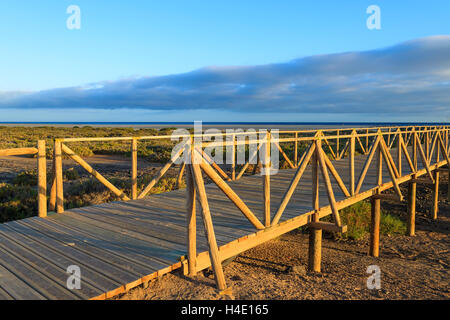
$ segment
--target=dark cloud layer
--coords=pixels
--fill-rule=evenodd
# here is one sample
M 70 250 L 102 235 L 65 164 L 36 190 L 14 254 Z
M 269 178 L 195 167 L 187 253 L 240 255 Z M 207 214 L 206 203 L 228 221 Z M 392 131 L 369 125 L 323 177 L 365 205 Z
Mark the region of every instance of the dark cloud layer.
M 353 52 L 306 57 L 285 63 L 240 67 L 209 67 L 187 73 L 165 76 L 137 78 L 117 81 L 96 83 L 85 86 L 54 89 L 29 93 L 0 93 L 0 108 L 47 108 L 67 109 L 82 108 L 97 109 L 134 108 L 156 110 L 182 110 L 203 109 L 254 112 L 342 113 L 437 112 L 450 113 L 450 36 L 435 36 L 411 41 L 387 48 L 363 52 Z

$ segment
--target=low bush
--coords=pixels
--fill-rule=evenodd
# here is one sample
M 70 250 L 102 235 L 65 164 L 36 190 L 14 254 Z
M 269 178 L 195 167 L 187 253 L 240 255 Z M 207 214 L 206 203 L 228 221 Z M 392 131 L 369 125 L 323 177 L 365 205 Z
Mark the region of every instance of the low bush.
M 37 191 L 31 187 L 26 185 L 16 185 L 4 183 L 0 183 L 0 223 L 21 219 L 36 215 L 37 211 Z
M 336 234 L 336 238 L 347 238 L 357 240 L 362 238 L 370 233 L 371 215 L 371 204 L 367 201 L 361 201 L 340 211 L 340 214 L 342 223 L 348 226 L 348 231 L 344 234 Z M 388 213 L 383 210 L 382 209 L 380 219 L 380 234 L 386 235 L 403 234 L 406 232 L 406 224 L 397 216 Z
M 37 184 L 37 174 L 36 170 L 32 170 L 30 171 L 25 171 L 21 172 L 15 176 L 12 180 L 12 184 L 16 186 L 36 186 Z

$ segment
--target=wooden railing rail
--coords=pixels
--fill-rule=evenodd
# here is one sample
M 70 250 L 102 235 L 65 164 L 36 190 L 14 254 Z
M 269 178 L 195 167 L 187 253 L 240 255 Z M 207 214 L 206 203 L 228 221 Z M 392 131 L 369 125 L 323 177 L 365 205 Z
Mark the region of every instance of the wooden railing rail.
M 38 217 L 47 217 L 47 183 L 46 160 L 46 145 L 45 140 L 38 140 L 36 147 L 20 148 L 0 149 L 0 156 L 11 156 L 32 155 L 36 155 L 37 161 L 37 191 L 38 195 L 37 199 L 38 203 Z

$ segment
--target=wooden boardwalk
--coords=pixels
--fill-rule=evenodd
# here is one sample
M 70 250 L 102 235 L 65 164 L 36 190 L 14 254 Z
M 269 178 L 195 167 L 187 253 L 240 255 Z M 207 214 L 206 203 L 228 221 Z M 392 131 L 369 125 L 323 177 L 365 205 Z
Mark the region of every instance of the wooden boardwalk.
M 35 217 L 0 225 L 0 299 L 85 299 L 110 297 L 183 266 L 182 259 L 187 253 L 186 190 L 177 190 L 151 196 L 143 199 L 124 202 L 116 202 L 69 210 L 61 214 L 53 214 L 45 218 Z M 255 234 L 255 228 L 214 184 L 208 184 L 206 188 L 218 246 L 222 249 L 237 241 L 245 241 Z M 228 183 L 262 222 L 264 213 L 264 204 L 262 200 L 263 181 L 259 175 L 245 177 Z M 292 221 L 312 212 L 312 173 L 308 167 L 282 217 L 281 221 Z M 271 213 L 275 212 L 296 170 L 288 169 L 271 176 Z M 81 271 L 81 290 L 69 290 L 66 285 L 69 275 L 66 271 L 70 265 L 79 266 Z M 208 244 L 205 238 L 203 224 L 197 223 L 197 250 L 199 257 L 207 254 Z M 375 163 L 369 169 L 361 194 L 377 186 L 377 169 Z M 345 177 L 348 164 L 348 158 L 332 162 L 341 177 Z M 319 198 L 321 208 L 329 205 L 325 187 L 321 183 Z M 365 156 L 355 156 L 355 171 L 360 172 L 364 166 Z M 338 202 L 346 199 L 336 184 L 332 186 Z M 403 176 L 412 173 L 404 160 L 402 166 Z M 281 232 L 287 232 L 305 223 L 291 224 Z M 390 181 L 389 174 L 384 166 L 383 181 Z M 201 213 L 197 207 L 197 219 L 201 222 Z M 244 249 L 256 245 L 252 241 Z M 391 152 L 394 156 L 397 152 L 392 148 Z M 269 240 L 270 236 L 261 241 Z
M 422 177 L 434 183 L 432 218 L 437 219 L 438 205 L 439 173 L 445 165 L 450 171 L 449 127 L 394 127 L 381 128 L 339 129 L 285 132 L 282 138 L 272 138 L 272 133 L 265 133 L 251 144 L 276 146 L 290 168 L 271 175 L 241 176 L 254 153 L 236 178 L 235 151 L 239 142 L 233 134 L 232 140 L 218 146 L 232 146 L 231 177 L 204 155 L 199 147 L 179 149 L 141 192 L 137 195 L 137 141 L 174 138 L 170 136 L 86 138 L 55 139 L 51 189 L 47 195 L 46 150 L 45 141 L 39 140 L 36 148 L 0 149 L 0 155 L 36 154 L 38 167 L 38 217 L 0 224 L 0 299 L 103 299 L 112 297 L 178 268 L 190 276 L 212 265 L 218 290 L 225 294 L 229 292 L 222 269 L 222 262 L 264 242 L 304 225 L 310 225 L 309 261 L 308 266 L 311 271 L 320 272 L 320 258 L 322 230 L 345 232 L 346 226 L 340 221 L 339 210 L 365 199 L 372 199 L 370 254 L 378 257 L 380 206 L 382 192 L 393 189 L 397 199 L 404 199 L 398 184 L 409 183 L 407 233 L 414 236 L 416 185 Z M 111 183 L 68 147 L 67 142 L 106 141 L 131 141 L 131 192 L 129 196 Z M 63 152 L 102 183 L 122 201 L 64 211 L 62 156 Z M 202 161 L 180 165 L 177 182 L 185 175 L 188 188 L 145 197 L 181 154 L 184 149 L 184 155 L 198 155 Z M 68 285 L 73 267 L 80 270 L 81 289 L 70 289 Z M 281 147 L 280 143 L 292 143 L 294 147 L 294 159 L 289 159 Z M 259 160 L 270 160 L 271 148 L 264 148 Z M 299 142 L 309 146 L 298 159 Z M 318 220 L 329 215 L 333 216 L 333 223 Z M 202 173 L 213 181 L 205 186 Z M 47 196 L 50 210 L 58 212 L 47 215 Z M 195 136 L 178 136 L 194 142 Z M 325 152 L 325 147 L 330 152 L 331 162 Z

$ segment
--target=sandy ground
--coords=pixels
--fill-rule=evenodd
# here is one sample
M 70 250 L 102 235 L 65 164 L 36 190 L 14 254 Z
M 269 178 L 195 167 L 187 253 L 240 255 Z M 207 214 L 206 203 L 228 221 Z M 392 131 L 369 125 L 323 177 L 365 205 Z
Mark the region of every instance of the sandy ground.
M 418 201 L 416 222 L 416 236 L 381 236 L 380 258 L 373 258 L 368 255 L 368 238 L 358 241 L 336 241 L 330 238 L 324 238 L 322 253 L 322 274 L 312 274 L 306 272 L 308 250 L 308 235 L 295 231 L 263 244 L 244 253 L 224 268 L 227 284 L 233 288 L 233 299 L 268 299 L 272 300 L 293 299 L 450 299 L 450 206 L 447 200 L 447 176 L 442 179 L 438 221 L 429 218 L 432 198 L 431 185 L 418 184 Z M 115 299 L 223 299 L 227 297 L 218 295 L 212 272 L 207 270 L 193 278 L 186 277 L 178 270 L 135 289 Z M 378 265 L 381 271 L 381 289 L 367 289 L 367 280 L 370 275 L 366 272 L 369 265 Z M 406 203 L 398 203 L 383 201 L 382 208 L 406 219 Z M 406 194 L 406 185 L 401 190 Z

